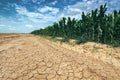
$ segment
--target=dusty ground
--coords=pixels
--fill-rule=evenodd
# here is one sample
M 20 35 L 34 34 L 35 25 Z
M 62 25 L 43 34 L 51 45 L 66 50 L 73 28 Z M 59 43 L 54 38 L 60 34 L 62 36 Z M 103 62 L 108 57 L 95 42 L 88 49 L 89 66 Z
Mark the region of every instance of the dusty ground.
M 43 38 L 27 34 L 0 34 L 0 80 L 120 80 L 120 48 L 113 48 L 109 46 L 90 42 L 87 43 L 74 46 L 71 46 L 67 44 L 56 42 L 52 42 Z

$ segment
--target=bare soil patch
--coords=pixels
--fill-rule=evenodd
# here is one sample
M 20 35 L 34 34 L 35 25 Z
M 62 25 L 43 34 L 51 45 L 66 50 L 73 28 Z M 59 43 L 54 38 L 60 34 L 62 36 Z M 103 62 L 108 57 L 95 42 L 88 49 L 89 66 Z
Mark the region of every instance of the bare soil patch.
M 83 44 L 73 46 L 63 43 L 57 42 L 53 42 L 41 37 L 36 36 L 28 34 L 0 34 L 0 80 L 120 80 L 120 49 L 119 47 L 115 48 L 111 47 L 111 46 L 90 42 Z

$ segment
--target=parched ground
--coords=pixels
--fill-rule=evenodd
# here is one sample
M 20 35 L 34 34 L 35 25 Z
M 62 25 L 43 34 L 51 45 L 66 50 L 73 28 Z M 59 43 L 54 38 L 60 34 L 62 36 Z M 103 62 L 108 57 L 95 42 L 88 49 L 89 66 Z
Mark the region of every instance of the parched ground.
M 120 48 L 113 48 L 109 46 L 101 44 L 98 44 L 90 42 L 87 43 L 74 46 L 69 45 L 64 43 L 57 42 L 53 42 L 40 37 L 28 34 L 0 34 L 0 80 L 120 80 Z

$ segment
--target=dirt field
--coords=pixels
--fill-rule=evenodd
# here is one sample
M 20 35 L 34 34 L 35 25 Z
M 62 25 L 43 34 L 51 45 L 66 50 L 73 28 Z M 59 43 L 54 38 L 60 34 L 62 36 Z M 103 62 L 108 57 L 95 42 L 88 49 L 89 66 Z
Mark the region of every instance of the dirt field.
M 87 43 L 74 46 L 63 43 L 57 42 L 53 42 L 37 36 L 35 36 L 28 34 L 0 34 L 0 80 L 120 80 L 120 48 L 113 48 L 109 46 L 101 44 L 98 44 L 90 42 Z

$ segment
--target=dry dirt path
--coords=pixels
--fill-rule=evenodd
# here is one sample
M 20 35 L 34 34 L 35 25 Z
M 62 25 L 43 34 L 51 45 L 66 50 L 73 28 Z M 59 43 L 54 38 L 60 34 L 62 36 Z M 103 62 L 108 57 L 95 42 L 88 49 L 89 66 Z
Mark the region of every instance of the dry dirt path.
M 117 65 L 105 62 L 103 60 L 92 57 L 68 48 L 66 48 L 63 46 L 58 45 L 55 43 L 39 37 L 27 34 L 19 34 L 15 35 L 15 33 L 13 37 L 13 35 L 8 35 L 7 37 L 2 36 L 0 40 L 0 80 L 120 80 L 120 71 L 119 64 Z

